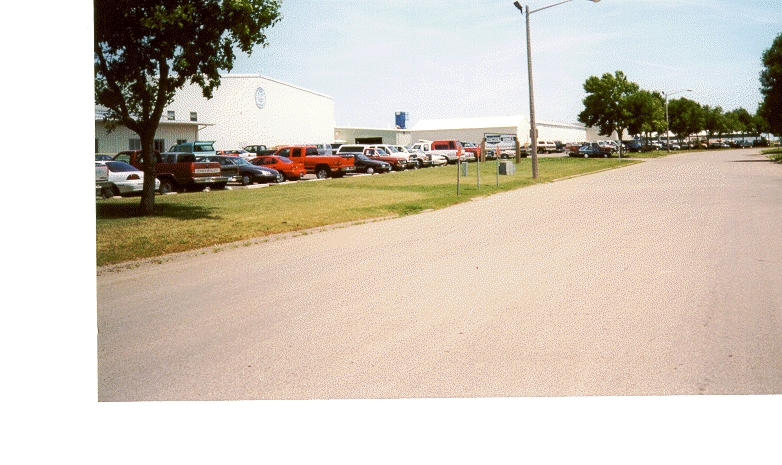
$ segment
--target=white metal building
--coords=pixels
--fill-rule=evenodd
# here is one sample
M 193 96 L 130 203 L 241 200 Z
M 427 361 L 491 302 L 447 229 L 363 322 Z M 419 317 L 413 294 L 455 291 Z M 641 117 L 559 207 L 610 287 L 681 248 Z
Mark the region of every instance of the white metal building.
M 423 140 L 452 139 L 472 142 L 480 144 L 486 134 L 515 134 L 522 145 L 530 144 L 529 121 L 526 117 L 518 115 L 509 116 L 469 118 L 426 120 L 419 121 L 411 130 L 414 141 Z M 575 123 L 566 123 L 539 121 L 537 123 L 539 140 L 546 140 L 568 142 L 582 142 L 588 140 L 585 126 Z
M 394 129 L 347 127 L 334 127 L 334 142 L 353 144 L 379 144 L 402 145 L 410 145 L 416 141 L 412 140 L 411 131 L 408 129 Z
M 261 144 L 271 146 L 283 144 L 326 143 L 333 142 L 335 123 L 334 98 L 257 74 L 221 74 L 221 84 L 213 93 L 213 98 L 208 100 L 203 97 L 201 88 L 197 85 L 188 84 L 176 92 L 173 101 L 163 112 L 163 119 L 155 137 L 157 146 L 167 148 L 181 141 L 214 140 L 216 149 L 237 149 L 248 145 Z M 118 128 L 108 135 L 96 108 L 96 152 L 110 153 L 134 148 L 132 139 L 139 137 L 125 128 Z

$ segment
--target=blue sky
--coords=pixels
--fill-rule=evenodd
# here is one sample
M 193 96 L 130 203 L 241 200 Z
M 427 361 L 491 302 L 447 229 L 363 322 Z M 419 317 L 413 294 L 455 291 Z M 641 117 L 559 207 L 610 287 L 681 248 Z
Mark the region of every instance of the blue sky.
M 269 46 L 256 49 L 250 58 L 238 52 L 234 73 L 260 73 L 334 97 L 337 125 L 383 127 L 393 126 L 395 111 L 408 111 L 411 126 L 421 119 L 529 114 L 524 17 L 509 0 L 464 1 L 402 0 L 283 0 L 283 19 L 268 32 Z M 727 111 L 741 106 L 754 113 L 760 100 L 758 76 L 761 69 L 761 54 L 782 31 L 782 0 L 602 0 L 598 3 L 577 0 L 531 14 L 532 58 L 537 119 L 574 122 L 582 108 L 583 84 L 587 77 L 620 70 L 644 89 L 672 91 L 694 89 L 684 95 L 703 104 L 722 106 Z M 528 0 L 531 9 L 554 4 L 556 0 Z

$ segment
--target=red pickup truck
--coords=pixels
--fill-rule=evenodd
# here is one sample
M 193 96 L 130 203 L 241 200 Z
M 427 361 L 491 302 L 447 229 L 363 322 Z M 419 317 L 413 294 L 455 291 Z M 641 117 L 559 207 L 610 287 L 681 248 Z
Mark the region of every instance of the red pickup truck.
M 317 147 L 313 145 L 311 146 L 283 146 L 278 148 L 274 155 L 286 157 L 295 162 L 302 162 L 308 174 L 316 174 L 317 178 L 322 179 L 330 177 L 341 177 L 348 173 L 355 172 L 354 158 L 352 154 L 332 155 L 320 155 Z
M 216 162 L 195 162 L 195 154 L 162 154 L 155 152 L 155 177 L 160 180 L 160 193 L 166 193 L 181 190 L 209 187 L 217 189 L 224 189 L 229 179 L 221 174 L 220 164 Z M 140 150 L 118 152 L 113 159 L 119 161 L 123 161 L 143 171 L 143 160 Z

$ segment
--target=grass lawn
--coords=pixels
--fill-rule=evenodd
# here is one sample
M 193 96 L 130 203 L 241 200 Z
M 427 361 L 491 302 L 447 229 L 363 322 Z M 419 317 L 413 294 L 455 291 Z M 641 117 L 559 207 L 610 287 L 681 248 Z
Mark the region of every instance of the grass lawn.
M 765 149 L 761 151 L 762 154 L 770 156 L 769 157 L 769 158 L 778 162 L 782 162 L 782 147 L 777 147 L 775 148 Z
M 136 217 L 140 198 L 96 200 L 96 229 L 97 265 L 100 266 L 153 257 L 244 241 L 248 245 L 265 236 L 343 223 L 414 214 L 429 209 L 439 209 L 478 197 L 539 183 L 636 163 L 628 160 L 557 157 L 539 159 L 539 177 L 534 181 L 531 176 L 531 159 L 524 159 L 518 164 L 514 175 L 500 176 L 498 187 L 495 161 L 481 163 L 481 189 L 476 186 L 476 163 L 469 163 L 468 177 L 462 177 L 460 196 L 456 195 L 456 165 L 379 175 L 350 177 L 270 186 L 263 188 L 162 195 L 156 196 L 156 215 L 149 217 Z

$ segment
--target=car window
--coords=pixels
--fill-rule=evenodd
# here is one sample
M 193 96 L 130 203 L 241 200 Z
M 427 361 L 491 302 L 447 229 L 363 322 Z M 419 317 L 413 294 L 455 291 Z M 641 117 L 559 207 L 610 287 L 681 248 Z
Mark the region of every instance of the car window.
M 105 164 L 111 172 L 127 172 L 134 171 L 132 172 L 138 171 L 138 169 L 124 162 L 120 161 L 106 161 Z
M 306 149 L 306 155 L 318 155 L 319 153 L 317 148 L 313 147 L 309 147 L 307 148 Z

